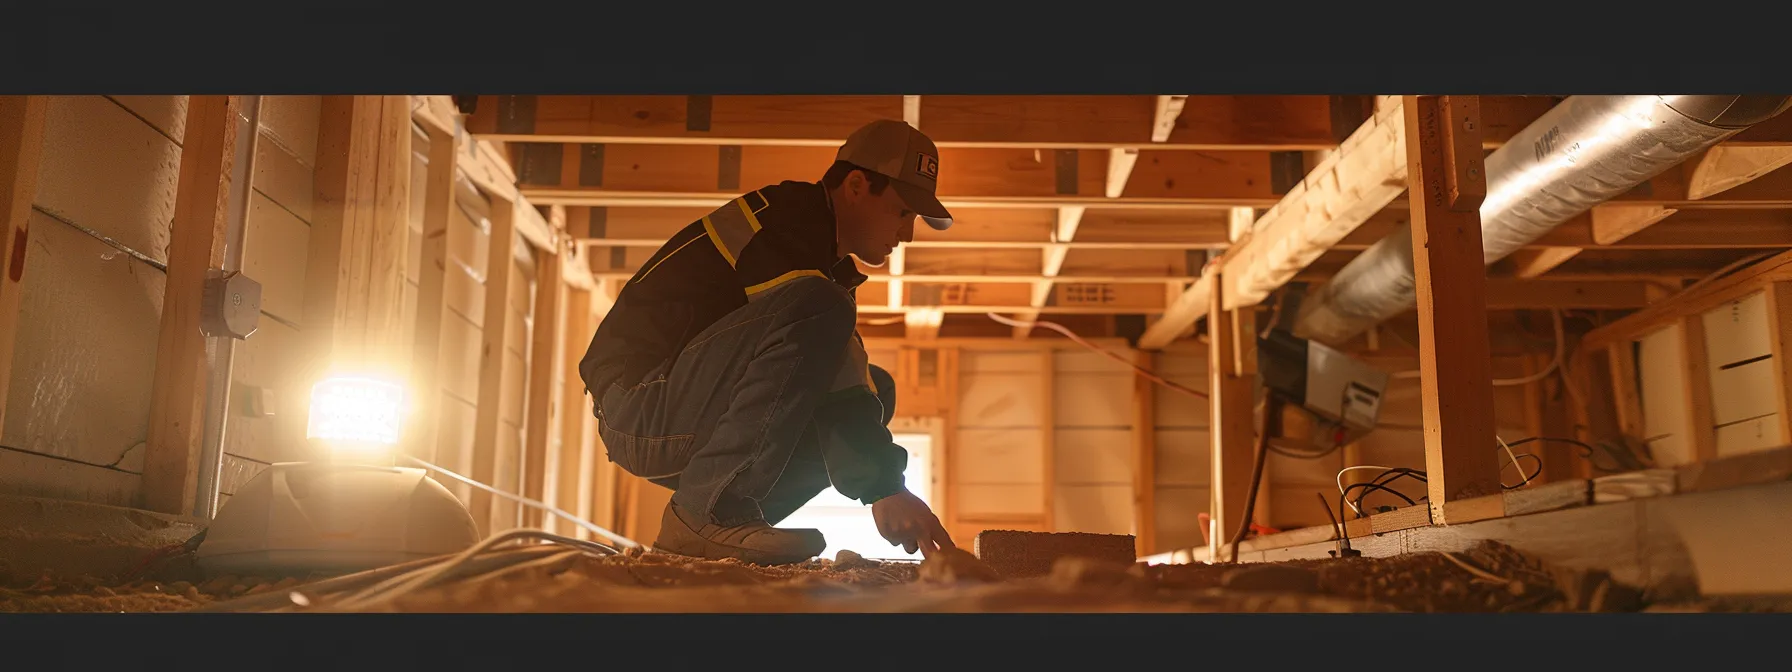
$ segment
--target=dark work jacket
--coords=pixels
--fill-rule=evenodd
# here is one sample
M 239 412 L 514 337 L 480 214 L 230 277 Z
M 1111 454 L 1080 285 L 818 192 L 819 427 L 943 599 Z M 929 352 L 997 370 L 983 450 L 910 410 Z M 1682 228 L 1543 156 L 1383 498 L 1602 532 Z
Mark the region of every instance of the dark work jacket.
M 676 233 L 628 281 L 602 322 L 580 364 L 581 377 L 596 401 L 614 384 L 628 388 L 657 368 L 674 361 L 695 336 L 729 313 L 748 304 L 748 294 L 764 291 L 798 276 L 824 276 L 852 292 L 866 279 L 851 259 L 837 256 L 836 226 L 828 196 L 820 184 L 787 181 L 744 194 Z M 815 413 L 827 470 L 834 488 L 845 496 L 868 504 L 901 490 L 908 452 L 893 442 L 867 371 L 864 384 L 832 390 Z M 853 347 L 863 349 L 855 333 Z

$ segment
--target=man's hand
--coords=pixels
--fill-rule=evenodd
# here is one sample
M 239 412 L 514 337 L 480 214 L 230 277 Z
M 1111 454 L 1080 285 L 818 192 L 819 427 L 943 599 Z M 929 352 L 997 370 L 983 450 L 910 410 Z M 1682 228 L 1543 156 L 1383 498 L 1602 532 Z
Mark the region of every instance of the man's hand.
M 945 548 L 954 548 L 953 543 L 937 517 L 921 499 L 904 489 L 892 495 L 878 500 L 872 504 L 873 517 L 879 533 L 893 545 L 901 545 L 909 554 L 920 550 L 924 556 L 930 556 L 934 551 Z

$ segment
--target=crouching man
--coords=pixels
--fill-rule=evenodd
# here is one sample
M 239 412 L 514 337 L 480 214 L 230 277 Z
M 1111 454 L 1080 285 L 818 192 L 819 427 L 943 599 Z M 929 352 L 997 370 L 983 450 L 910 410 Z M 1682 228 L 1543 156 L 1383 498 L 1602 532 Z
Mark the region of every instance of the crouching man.
M 827 546 L 819 530 L 773 527 L 831 484 L 841 494 L 871 506 L 878 531 L 890 543 L 927 554 L 953 544 L 932 510 L 903 486 L 907 452 L 893 442 L 886 425 L 894 412 L 894 384 L 887 373 L 870 366 L 856 328 L 855 288 L 866 279 L 851 257 L 880 267 L 899 244 L 911 241 L 917 215 L 939 231 L 951 226 L 951 216 L 935 196 L 939 154 L 932 140 L 903 122 L 878 120 L 848 138 L 819 184 L 786 181 L 739 196 L 678 232 L 626 283 L 579 365 L 610 460 L 630 473 L 673 490 L 654 548 L 672 553 L 709 559 L 732 558 L 767 566 L 811 559 Z

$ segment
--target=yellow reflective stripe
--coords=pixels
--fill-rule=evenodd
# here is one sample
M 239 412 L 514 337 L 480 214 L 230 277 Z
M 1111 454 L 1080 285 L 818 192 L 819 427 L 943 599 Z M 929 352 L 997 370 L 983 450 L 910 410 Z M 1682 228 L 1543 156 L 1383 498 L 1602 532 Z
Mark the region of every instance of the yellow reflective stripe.
M 809 276 L 826 278 L 824 274 L 816 270 L 805 269 L 787 272 L 771 280 L 748 287 L 745 292 L 749 295 L 756 294 L 770 289 L 778 285 L 798 277 Z
M 749 207 L 744 197 L 735 200 L 743 212 L 753 232 L 757 233 L 762 227 L 755 214 Z
M 702 221 L 710 239 L 717 249 L 733 268 L 737 265 L 736 259 L 721 239 L 720 235 L 708 216 L 705 216 Z
M 637 283 L 644 279 L 667 260 L 693 243 L 702 237 L 694 237 L 657 261 L 645 271 L 637 278 L 632 282 Z

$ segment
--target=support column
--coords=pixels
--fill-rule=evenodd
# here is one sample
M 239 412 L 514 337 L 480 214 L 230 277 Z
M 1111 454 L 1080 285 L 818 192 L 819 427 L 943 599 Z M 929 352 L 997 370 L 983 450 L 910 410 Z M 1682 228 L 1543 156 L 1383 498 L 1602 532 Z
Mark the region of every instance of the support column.
M 1243 521 L 1253 465 L 1255 436 L 1253 404 L 1255 374 L 1254 315 L 1249 309 L 1227 311 L 1221 308 L 1224 277 L 1216 272 L 1211 283 L 1208 320 L 1211 463 L 1210 516 L 1214 529 L 1209 530 L 1210 558 L 1220 558 L 1220 548 L 1229 542 Z
M 513 258 L 517 241 L 515 222 L 516 204 L 495 194 L 491 200 L 491 229 L 487 260 L 479 371 L 478 403 L 475 417 L 473 463 L 469 478 L 508 491 L 506 484 L 496 482 L 504 424 L 502 417 L 503 372 L 508 344 L 507 320 L 510 285 L 516 281 Z M 482 536 L 514 525 L 514 521 L 501 521 L 503 528 L 494 528 L 495 512 L 503 509 L 494 505 L 494 496 L 476 488 L 470 498 L 468 508 Z
M 36 188 L 48 99 L 41 96 L 2 96 L 0 100 L 0 271 L 0 343 L 0 426 L 3 426 L 13 352 L 18 324 L 29 221 Z
M 157 350 L 142 487 L 143 507 L 154 512 L 189 514 L 195 500 L 203 433 L 207 384 L 206 365 L 206 337 L 201 330 L 204 285 L 209 271 L 221 267 L 224 260 L 230 184 L 235 155 L 239 98 L 234 96 L 195 96 L 189 97 L 185 143 L 182 149 Z
M 439 371 L 442 367 L 441 348 L 444 321 L 449 315 L 446 287 L 451 240 L 467 233 L 451 225 L 455 205 L 454 182 L 459 139 L 456 135 L 429 128 L 429 145 L 425 193 L 420 196 L 425 200 L 416 313 L 413 335 L 411 377 L 415 411 L 406 435 L 407 453 L 417 458 L 443 464 L 437 453 L 440 418 L 439 408 L 443 397 Z
M 558 387 L 557 383 L 558 359 L 563 331 L 560 325 L 561 292 L 565 284 L 561 279 L 563 257 L 558 250 L 538 250 L 535 255 L 537 267 L 527 378 L 526 434 L 524 448 L 524 496 L 557 506 L 559 470 L 577 465 L 562 465 L 554 438 L 559 421 Z M 548 513 L 535 507 L 525 507 L 522 513 L 524 526 L 539 528 L 548 523 Z M 557 530 L 561 524 L 557 517 L 552 524 Z
M 1407 96 L 1404 100 L 1411 228 L 1420 333 L 1421 377 L 1427 481 L 1432 521 L 1444 523 L 1444 503 L 1501 493 L 1496 450 L 1491 358 L 1486 307 L 1486 280 L 1479 209 L 1486 192 L 1478 97 Z
M 1156 384 L 1141 374 L 1134 374 L 1132 429 L 1134 461 L 1133 480 L 1134 530 L 1139 558 L 1156 553 L 1155 524 L 1155 482 L 1155 404 Z M 1153 352 L 1140 350 L 1135 353 L 1135 364 L 1148 370 L 1155 370 L 1157 358 Z

